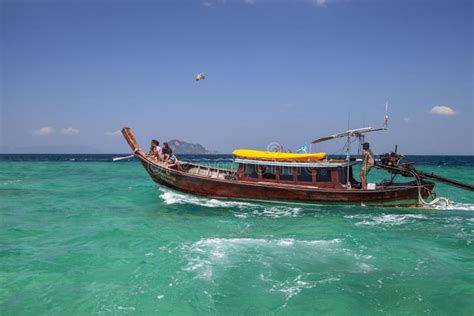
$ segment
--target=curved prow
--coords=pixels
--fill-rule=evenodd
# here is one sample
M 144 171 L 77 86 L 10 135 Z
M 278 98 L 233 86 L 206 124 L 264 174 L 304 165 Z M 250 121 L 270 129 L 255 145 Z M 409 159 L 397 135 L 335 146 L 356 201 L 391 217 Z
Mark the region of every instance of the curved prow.
M 127 127 L 124 127 L 121 132 L 134 153 L 138 150 L 140 149 L 140 148 L 136 139 L 131 129 Z

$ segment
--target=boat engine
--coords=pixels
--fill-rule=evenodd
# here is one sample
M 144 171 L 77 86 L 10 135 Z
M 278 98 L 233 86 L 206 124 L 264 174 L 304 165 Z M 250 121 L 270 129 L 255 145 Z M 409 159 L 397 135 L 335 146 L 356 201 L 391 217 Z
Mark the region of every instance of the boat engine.
M 398 167 L 400 163 L 404 156 L 396 153 L 397 152 L 390 152 L 388 153 L 387 153 L 380 155 L 380 164 L 386 166 L 394 167 Z
M 424 172 L 415 168 L 414 166 L 414 162 L 401 162 L 404 156 L 399 154 L 395 152 L 388 152 L 390 153 L 380 154 L 380 161 L 375 166 L 395 175 L 401 175 L 405 177 L 414 177 L 419 180 L 423 180 L 425 179 L 437 181 L 445 184 L 454 186 L 465 190 L 474 191 L 474 185 L 460 182 L 455 180 L 450 179 L 430 173 Z

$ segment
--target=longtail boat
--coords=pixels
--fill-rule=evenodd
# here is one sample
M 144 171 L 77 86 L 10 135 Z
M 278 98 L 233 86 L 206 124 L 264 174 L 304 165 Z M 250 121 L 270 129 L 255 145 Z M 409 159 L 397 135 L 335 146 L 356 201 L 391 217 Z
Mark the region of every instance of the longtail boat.
M 390 173 L 392 179 L 370 185 L 365 189 L 356 188 L 355 181 L 352 174 L 352 167 L 357 162 L 349 157 L 351 137 L 358 137 L 362 142 L 365 133 L 381 130 L 385 128 L 362 128 L 318 139 L 311 143 L 316 143 L 340 137 L 347 137 L 347 159 L 329 159 L 321 153 L 307 159 L 293 159 L 276 155 L 260 158 L 257 152 L 238 152 L 234 159 L 238 169 L 227 169 L 177 160 L 172 163 L 161 161 L 147 154 L 141 149 L 130 128 L 125 127 L 121 131 L 133 152 L 143 165 L 145 169 L 155 183 L 187 193 L 216 198 L 313 203 L 324 202 L 398 206 L 405 205 L 420 205 L 427 197 L 433 197 L 434 182 L 424 181 L 427 178 L 473 191 L 474 186 L 416 171 L 411 163 L 405 164 L 400 162 L 402 156 L 395 153 L 384 154 L 375 166 Z M 393 181 L 398 174 L 415 180 L 401 183 Z

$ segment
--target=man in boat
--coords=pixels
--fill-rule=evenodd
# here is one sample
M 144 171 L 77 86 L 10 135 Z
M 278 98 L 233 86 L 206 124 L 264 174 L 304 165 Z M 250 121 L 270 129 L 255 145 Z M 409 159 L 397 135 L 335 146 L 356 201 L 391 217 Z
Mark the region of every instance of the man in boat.
M 172 150 L 167 142 L 166 141 L 163 145 L 162 154 L 163 152 L 163 160 L 166 162 L 168 162 L 173 155 L 173 151 Z
M 151 142 L 150 150 L 148 155 L 156 158 L 159 160 L 163 159 L 162 158 L 162 149 L 159 145 L 159 141 L 158 141 L 154 139 Z
M 372 151 L 371 151 L 369 143 L 364 143 L 362 144 L 363 150 L 363 154 L 362 164 L 360 172 L 360 177 L 362 189 L 367 189 L 367 175 L 373 166 L 374 164 L 374 160 Z

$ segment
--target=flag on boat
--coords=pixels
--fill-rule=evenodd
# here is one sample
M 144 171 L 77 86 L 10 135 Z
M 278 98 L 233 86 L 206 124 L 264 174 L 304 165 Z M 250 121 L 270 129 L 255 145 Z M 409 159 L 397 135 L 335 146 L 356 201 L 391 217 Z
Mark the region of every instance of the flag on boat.
M 304 146 L 303 146 L 297 150 L 297 153 L 308 153 L 309 149 L 308 151 L 308 144 L 306 143 L 305 142 Z
M 387 126 L 388 124 L 388 119 L 389 119 L 387 114 L 385 114 L 384 119 L 384 125 Z

